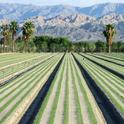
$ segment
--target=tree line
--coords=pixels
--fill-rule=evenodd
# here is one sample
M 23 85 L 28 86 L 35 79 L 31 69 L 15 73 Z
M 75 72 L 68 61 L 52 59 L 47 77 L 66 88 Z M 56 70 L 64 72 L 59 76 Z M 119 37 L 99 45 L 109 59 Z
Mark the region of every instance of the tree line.
M 0 39 L 1 52 L 11 52 L 9 51 L 13 52 L 17 51 L 16 48 L 16 44 L 18 40 L 18 38 L 17 33 L 21 32 L 21 38 L 23 42 L 22 52 L 23 51 L 27 51 L 28 42 L 29 42 L 32 37 L 34 33 L 35 28 L 34 24 L 30 21 L 24 23 L 22 27 L 19 27 L 18 23 L 16 21 L 12 21 L 12 22 L 9 23 L 11 24 L 5 24 L 1 26 L 0 25 L 1 40 Z
M 1 39 L 0 42 L 0 52 L 41 52 L 63 52 L 67 51 L 84 52 L 106 52 L 106 51 L 110 53 L 111 51 L 114 52 L 124 52 L 124 43 L 120 41 L 118 42 L 113 42 L 113 38 L 116 33 L 116 30 L 114 26 L 110 24 L 106 25 L 105 29 L 103 32 L 104 37 L 105 35 L 106 41 L 107 42 L 98 41 L 90 42 L 88 41 L 84 42 L 84 41 L 76 43 L 71 42 L 68 38 L 64 37 L 60 37 L 44 36 L 34 36 L 35 28 L 34 24 L 30 21 L 25 22 L 20 28 L 19 24 L 15 21 L 13 21 L 9 23 L 11 24 L 7 24 L 0 26 Z
M 75 43 L 73 47 L 73 51 L 82 52 L 92 52 L 90 53 L 97 52 L 108 52 L 109 47 L 107 43 L 103 41 L 97 40 L 99 41 L 94 41 L 90 42 L 86 41 L 87 42 L 82 41 L 82 42 Z M 120 41 L 116 42 L 113 42 L 111 46 L 111 52 L 124 52 L 124 42 Z
M 106 42 L 98 40 L 99 41 L 90 41 L 92 42 L 86 41 L 81 41 L 76 43 L 70 42 L 68 38 L 60 37 L 54 38 L 56 37 L 46 36 L 38 36 L 33 39 L 35 40 L 33 40 L 36 47 L 36 51 L 39 52 L 66 52 L 64 51 L 72 52 L 70 51 L 79 52 L 104 52 L 108 51 L 108 44 Z M 124 52 L 124 43 L 120 41 L 118 42 L 113 42 L 112 47 L 112 52 Z

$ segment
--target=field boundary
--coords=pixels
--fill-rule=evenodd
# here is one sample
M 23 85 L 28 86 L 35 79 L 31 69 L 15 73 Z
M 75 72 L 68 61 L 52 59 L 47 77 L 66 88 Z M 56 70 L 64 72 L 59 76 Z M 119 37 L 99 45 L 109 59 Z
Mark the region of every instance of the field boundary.
M 105 94 L 97 85 L 93 79 L 89 74 L 80 63 L 73 54 L 72 54 L 77 64 L 80 69 L 81 72 L 83 76 L 86 81 L 87 84 L 93 95 L 94 96 L 97 103 L 99 107 L 103 113 L 104 116 L 108 124 L 123 124 L 124 120 L 124 119 L 117 110 Z

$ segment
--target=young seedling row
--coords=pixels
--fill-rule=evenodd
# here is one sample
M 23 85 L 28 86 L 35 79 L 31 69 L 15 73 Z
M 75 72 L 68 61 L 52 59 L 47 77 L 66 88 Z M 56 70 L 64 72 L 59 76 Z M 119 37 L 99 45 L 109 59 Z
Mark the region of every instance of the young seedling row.
M 6 84 L 0 87 L 0 124 L 17 124 L 21 121 L 28 111 L 32 107 L 32 103 L 37 99 L 40 92 L 44 87 L 47 81 L 52 74 L 54 74 L 54 78 L 50 81 L 50 86 L 45 95 L 43 101 L 37 105 L 39 105 L 38 110 L 35 114 L 29 114 L 34 116 L 31 123 L 36 124 L 104 124 L 109 123 L 104 114 L 103 110 L 99 106 L 98 97 L 96 101 L 96 99 L 88 84 L 86 79 L 85 74 L 83 75 L 79 66 L 78 63 L 88 72 L 89 76 L 91 76 L 95 83 L 102 91 L 116 109 L 121 117 L 124 118 L 124 80 L 114 73 L 110 71 L 103 68 L 95 63 L 96 62 L 122 75 L 124 75 L 124 69 L 123 65 L 124 65 L 123 57 L 117 58 L 115 54 L 110 55 L 98 54 L 88 54 L 80 53 L 82 54 L 73 53 L 73 55 L 70 53 L 63 54 L 65 53 L 43 53 L 39 54 L 13 54 L 13 56 L 10 54 L 1 55 L 0 62 L 0 67 L 3 68 L 6 66 L 16 65 L 14 73 L 19 73 L 20 71 L 29 67 L 31 68 L 29 71 L 27 71 L 16 78 L 10 81 Z M 22 63 L 26 61 L 30 61 L 30 65 L 19 67 L 18 63 Z M 6 69 L 6 77 L 13 73 Z M 57 72 L 53 73 L 55 69 L 55 67 Z M 32 116 L 27 118 L 32 119 Z M 33 69 L 32 66 L 36 66 Z M 26 124 L 28 122 L 22 122 Z M 2 75 L 0 72 L 0 77 Z
M 113 63 L 109 62 L 108 62 L 104 60 L 99 59 L 92 56 L 90 56 L 86 54 L 84 54 L 82 53 L 83 56 L 88 58 L 98 63 L 111 69 L 120 74 L 124 76 L 124 65 L 123 67 Z
M 8 65 L 1 68 L 0 69 L 0 85 L 4 84 L 4 82 L 13 77 L 20 74 L 33 67 L 43 62 L 44 61 L 45 61 L 51 57 L 57 54 L 50 55 L 52 54 L 43 54 L 40 56 L 34 57 L 30 59 L 29 59 L 19 62 Z
M 88 87 L 87 86 L 85 81 L 81 74 L 81 73 L 73 58 L 71 54 L 66 54 L 61 66 L 60 67 L 51 87 L 35 119 L 34 124 L 38 124 L 42 123 L 47 124 L 59 124 L 81 124 L 85 123 L 86 124 L 99 123 L 104 124 L 105 122 L 104 118 L 93 97 Z
M 118 59 L 109 58 L 97 55 L 98 54 L 92 55 L 94 54 L 87 54 L 94 57 L 108 62 L 113 63 L 120 66 L 124 67 L 124 61 L 122 61 Z
M 62 56 L 62 54 L 59 54 L 49 60 L 47 62 L 43 63 L 30 71 L 9 83 L 0 89 L 0 122 L 1 124 L 10 123 L 8 124 L 18 123 L 18 122 L 21 118 L 26 110 L 34 99 L 35 97 L 38 93 L 41 88 L 44 84 L 47 79 L 52 72 L 54 68 Z
M 107 71 L 101 67 L 100 67 L 89 60 L 87 59 L 85 59 L 81 56 L 77 54 L 75 54 L 75 55 L 78 60 L 82 65 L 89 73 L 93 78 L 98 86 L 102 89 L 102 90 L 107 96 L 117 109 L 122 116 L 124 117 L 124 80 L 123 80 L 117 76 L 108 71 Z

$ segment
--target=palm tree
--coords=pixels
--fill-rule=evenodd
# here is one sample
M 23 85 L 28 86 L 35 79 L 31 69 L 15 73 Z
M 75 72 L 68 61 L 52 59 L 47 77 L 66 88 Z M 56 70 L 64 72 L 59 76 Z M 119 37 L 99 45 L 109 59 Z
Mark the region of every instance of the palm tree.
M 1 33 L 3 37 L 3 52 L 5 52 L 5 45 L 8 49 L 9 45 L 9 40 L 10 32 L 9 25 L 5 24 L 7 25 L 2 25 L 1 28 Z
M 106 39 L 108 46 L 108 52 L 111 53 L 111 49 L 113 37 L 114 36 L 116 32 L 115 28 L 112 24 L 108 24 L 107 26 L 106 24 L 106 28 L 103 32 L 103 33 L 106 38 Z
M 32 36 L 33 35 L 35 26 L 34 25 L 31 21 L 27 21 L 29 22 L 25 22 L 22 29 L 23 37 L 24 42 L 23 51 L 26 51 L 28 44 L 28 42 Z
M 16 51 L 15 50 L 15 39 L 18 28 L 18 23 L 16 21 L 12 21 L 9 26 L 10 26 L 10 30 L 12 34 L 12 52 Z

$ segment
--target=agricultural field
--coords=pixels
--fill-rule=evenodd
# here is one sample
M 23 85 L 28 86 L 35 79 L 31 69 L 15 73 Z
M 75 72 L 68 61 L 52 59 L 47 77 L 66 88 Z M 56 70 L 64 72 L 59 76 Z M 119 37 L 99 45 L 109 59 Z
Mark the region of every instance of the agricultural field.
M 28 72 L 24 74 L 18 78 L 12 81 L 4 86 L 0 88 L 0 123 L 3 124 L 7 123 L 11 124 L 16 123 L 18 122 L 20 117 L 22 116 L 26 109 L 31 103 L 41 88 L 44 84 L 51 73 L 59 60 L 61 59 L 62 55 L 63 54 L 58 54 L 58 55 L 39 65 L 35 68 Z
M 112 102 L 118 110 L 120 114 L 124 117 L 124 80 L 114 74 L 113 74 L 105 69 L 99 66 L 87 59 L 85 59 L 80 55 L 84 55 L 85 54 L 77 55 L 79 54 L 75 54 L 76 57 L 84 68 L 85 68 L 95 81 L 97 84 L 103 91 L 108 97 Z M 124 71 L 124 65 L 123 67 L 112 63 L 104 62 L 106 64 L 103 65 L 107 66 L 108 64 L 108 67 L 114 69 L 119 72 L 120 74 L 122 69 L 122 71 Z M 98 61 L 98 59 L 93 56 L 92 59 L 93 57 L 95 61 Z M 85 55 L 87 56 L 91 58 L 91 55 Z M 121 62 L 120 63 L 124 64 L 124 62 L 117 61 L 119 62 L 117 63 Z M 102 62 L 100 62 L 104 60 L 100 60 L 99 62 L 104 63 Z M 109 60 L 113 62 L 114 60 L 112 61 L 111 59 Z M 120 68 L 120 72 L 119 71 Z M 123 74 L 124 74 L 124 73 L 121 73 Z
M 113 72 L 114 73 L 118 74 L 118 75 L 122 76 L 123 80 L 124 78 L 124 62 L 123 61 L 108 59 L 110 60 L 106 60 L 109 58 L 102 57 L 104 58 L 100 57 L 96 57 L 96 55 L 88 54 L 81 53 L 81 55 L 90 61 L 91 61 L 96 64 L 98 64 L 98 65 L 103 67 Z
M 81 73 L 72 56 L 73 55 L 67 54 L 64 59 L 62 64 L 54 80 L 50 90 L 49 91 L 44 101 L 34 122 L 34 124 L 38 124 L 43 123 L 48 124 L 64 124 L 62 123 L 69 124 L 80 124 L 87 123 L 85 124 L 95 123 L 105 124 L 105 121 L 100 110 L 99 109 L 91 93 L 87 86 L 85 81 L 81 74 Z
M 95 53 L 98 55 L 112 58 L 117 59 L 124 60 L 124 53 L 110 53 L 112 54 L 106 53 Z
M 2 82 L 8 79 L 9 79 L 14 76 L 21 73 L 22 72 L 26 71 L 26 69 L 30 69 L 29 68 L 34 66 L 35 65 L 40 63 L 46 60 L 55 55 L 56 54 L 52 54 L 52 56 L 50 53 L 38 54 L 22 54 L 16 53 L 18 54 L 8 54 L 4 56 L 2 55 L 1 54 L 0 61 L 1 59 L 0 64 L 0 81 Z
M 30 54 L 14 53 L 12 54 L 1 54 L 0 57 L 0 120 L 0 124 L 51 124 L 115 124 L 123 124 L 124 120 L 124 61 L 123 54 L 119 54 L 119 58 L 115 54 L 93 53 L 95 54 L 87 53 L 35 53 L 37 54 L 32 53 Z
M 32 54 L 25 53 L 27 54 L 15 53 L 17 54 L 11 53 L 9 54 L 1 54 L 0 57 L 0 69 L 1 67 L 5 67 L 5 66 L 17 63 L 22 62 L 24 61 L 33 59 L 44 55 L 43 53 L 43 55 L 35 53 L 37 54 L 34 53 Z

